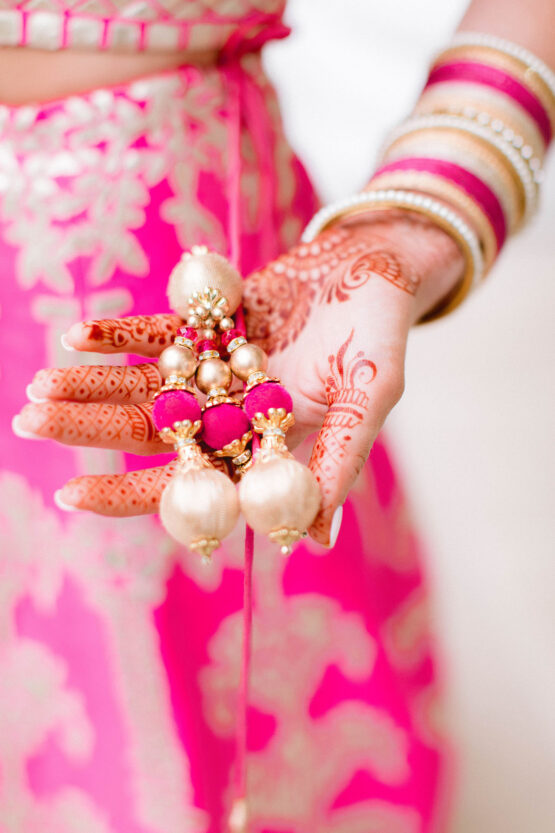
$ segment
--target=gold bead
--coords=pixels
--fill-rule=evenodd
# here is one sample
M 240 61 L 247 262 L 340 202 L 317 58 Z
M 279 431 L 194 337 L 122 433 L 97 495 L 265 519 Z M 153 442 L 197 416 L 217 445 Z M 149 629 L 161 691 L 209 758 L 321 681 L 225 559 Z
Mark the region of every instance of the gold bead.
M 201 362 L 197 370 L 196 377 L 196 383 L 198 388 L 204 393 L 208 394 L 211 389 L 216 388 L 223 388 L 227 390 L 231 386 L 232 374 L 229 365 L 221 359 L 215 358 L 210 358 Z
M 198 363 L 194 354 L 188 347 L 174 344 L 165 349 L 160 355 L 158 363 L 158 368 L 163 378 L 165 379 L 170 376 L 174 375 L 188 379 L 194 375 Z
M 231 369 L 236 376 L 243 381 L 246 381 L 251 374 L 258 371 L 265 371 L 268 363 L 268 358 L 265 352 L 258 346 L 254 344 L 247 343 L 240 346 L 232 352 L 230 360 Z
M 216 331 L 211 328 L 200 328 L 197 332 L 198 339 L 207 340 L 216 340 Z

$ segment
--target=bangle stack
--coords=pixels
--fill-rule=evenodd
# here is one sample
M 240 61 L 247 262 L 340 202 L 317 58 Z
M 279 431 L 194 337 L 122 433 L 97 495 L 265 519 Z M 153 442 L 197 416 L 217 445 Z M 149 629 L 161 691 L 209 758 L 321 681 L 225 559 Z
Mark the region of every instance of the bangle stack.
M 425 87 L 411 117 L 392 131 L 381 151 L 378 167 L 363 194 L 320 211 L 306 229 L 305 239 L 309 239 L 333 220 L 361 210 L 369 211 L 386 206 L 420 211 L 446 230 L 456 241 L 465 255 L 466 269 L 459 286 L 426 320 L 450 312 L 465 298 L 469 291 L 492 266 L 508 237 L 522 227 L 537 210 L 544 158 L 555 130 L 555 74 L 538 58 L 524 48 L 496 37 L 473 33 L 458 33 L 448 48 L 442 51 L 433 61 Z M 414 200 L 420 196 L 428 198 L 415 209 Z M 448 220 L 438 212 L 438 207 L 448 208 Z M 408 194 L 413 204 L 407 205 Z

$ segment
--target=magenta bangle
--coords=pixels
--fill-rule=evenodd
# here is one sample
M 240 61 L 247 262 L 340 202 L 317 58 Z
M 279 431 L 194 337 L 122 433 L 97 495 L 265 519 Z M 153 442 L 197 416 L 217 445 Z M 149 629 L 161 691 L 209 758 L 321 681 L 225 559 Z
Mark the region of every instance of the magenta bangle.
M 448 180 L 452 182 L 466 192 L 482 209 L 489 219 L 494 232 L 499 251 L 504 244 L 507 234 L 506 219 L 500 202 L 495 193 L 477 176 L 461 166 L 447 161 L 422 157 L 412 157 L 394 161 L 381 167 L 375 172 L 374 176 L 393 171 L 420 171 L 430 173 Z
M 425 88 L 441 83 L 456 81 L 464 81 L 478 84 L 492 88 L 506 95 L 512 99 L 533 118 L 546 144 L 550 143 L 552 136 L 552 129 L 548 114 L 540 100 L 531 91 L 509 74 L 501 70 L 483 63 L 468 61 L 461 61 L 446 64 L 433 68 L 428 78 Z

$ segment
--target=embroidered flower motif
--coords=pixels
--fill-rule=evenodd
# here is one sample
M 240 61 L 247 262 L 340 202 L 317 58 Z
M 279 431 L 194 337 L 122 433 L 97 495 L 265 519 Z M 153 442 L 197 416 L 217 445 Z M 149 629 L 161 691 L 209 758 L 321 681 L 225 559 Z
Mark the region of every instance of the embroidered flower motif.
M 221 79 L 216 72 L 202 74 L 188 68 L 181 73 L 138 82 L 130 87 L 131 96 L 104 89 L 67 101 L 65 108 L 53 105 L 46 117 L 39 119 L 39 111 L 31 107 L 9 113 L 0 132 L 0 213 L 6 240 L 17 248 L 17 278 L 22 287 L 29 290 L 41 280 L 48 288 L 63 294 L 75 291 L 71 265 L 79 256 L 91 259 L 84 274 L 89 288 L 107 283 L 117 270 L 143 278 L 149 273 L 149 260 L 136 234 L 144 224 L 152 189 L 166 179 L 175 194 L 161 205 L 161 215 L 174 225 L 184 248 L 192 240 L 210 238 L 216 246 L 223 241 L 222 230 L 215 218 L 198 200 L 199 177 L 204 169 L 220 170 L 227 133 L 223 119 L 223 92 Z
M 174 545 L 152 518 L 112 519 L 83 514 L 61 519 L 59 513 L 45 508 L 41 499 L 18 474 L 0 474 L 0 537 L 3 545 L 0 557 L 0 708 L 0 827 L 8 833 L 115 833 L 86 791 L 61 787 L 52 798 L 38 798 L 29 785 L 26 770 L 29 759 L 39 753 L 50 734 L 70 761 L 88 763 L 94 750 L 95 732 L 107 732 L 100 715 L 96 714 L 94 728 L 85 707 L 85 699 L 76 684 L 69 684 L 72 660 L 57 657 L 48 644 L 19 635 L 15 627 L 17 606 L 23 599 L 54 617 L 65 579 L 70 578 L 80 589 L 89 618 L 96 618 L 108 655 L 95 657 L 97 663 L 109 663 L 109 684 L 113 688 L 124 731 L 130 794 L 134 796 L 133 812 L 138 822 L 153 833 L 202 833 L 208 828 L 207 814 L 195 807 L 189 765 L 174 722 L 166 670 L 160 652 L 159 640 L 152 612 L 164 599 L 166 577 L 176 556 Z M 75 611 L 71 626 L 79 629 L 79 610 Z
M 283 566 L 275 555 L 265 557 L 266 572 L 257 578 L 257 597 L 265 600 L 258 610 L 253 649 L 253 670 L 250 702 L 258 711 L 275 719 L 275 729 L 263 748 L 249 753 L 249 783 L 255 831 L 277 827 L 301 833 L 313 831 L 363 830 L 347 821 L 348 814 L 339 811 L 338 818 L 345 816 L 345 824 L 336 824 L 334 813 L 328 811 L 334 800 L 358 770 L 367 769 L 386 784 L 399 784 L 408 776 L 407 741 L 404 733 L 386 713 L 354 699 L 337 699 L 320 714 L 311 714 L 313 700 L 328 670 L 334 666 L 351 681 L 363 681 L 372 674 L 377 649 L 357 614 L 343 612 L 336 601 L 312 594 L 284 597 L 279 591 Z M 206 717 L 215 732 L 225 737 L 233 733 L 237 708 L 238 658 L 241 641 L 241 614 L 234 614 L 223 621 L 208 647 L 210 663 L 200 674 Z M 373 818 L 391 819 L 391 824 L 380 829 L 409 833 L 417 828 L 408 823 L 415 813 L 396 815 L 395 808 L 370 808 L 365 817 L 368 826 Z M 267 568 L 271 558 L 274 566 Z

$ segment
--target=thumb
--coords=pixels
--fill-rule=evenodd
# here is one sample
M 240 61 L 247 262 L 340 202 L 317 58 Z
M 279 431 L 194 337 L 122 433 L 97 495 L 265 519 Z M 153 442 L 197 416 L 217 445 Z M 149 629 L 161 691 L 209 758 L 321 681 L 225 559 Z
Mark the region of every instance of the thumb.
M 309 531 L 312 538 L 325 546 L 330 546 L 330 531 L 336 510 L 341 507 L 367 459 L 374 441 L 382 426 L 386 416 L 401 396 L 403 388 L 403 362 L 379 362 L 379 366 L 367 357 L 364 351 L 352 348 L 354 329 L 338 352 L 328 358 L 330 372 L 325 381 L 326 395 L 329 406 L 313 449 L 309 465 L 319 483 L 322 496 L 321 508 Z M 338 517 L 335 518 L 334 533 L 338 532 Z

